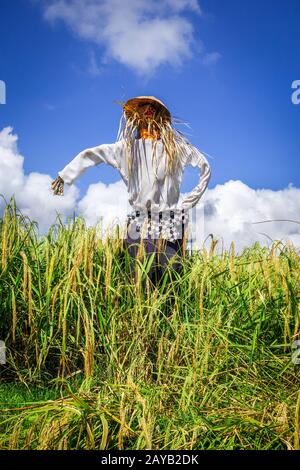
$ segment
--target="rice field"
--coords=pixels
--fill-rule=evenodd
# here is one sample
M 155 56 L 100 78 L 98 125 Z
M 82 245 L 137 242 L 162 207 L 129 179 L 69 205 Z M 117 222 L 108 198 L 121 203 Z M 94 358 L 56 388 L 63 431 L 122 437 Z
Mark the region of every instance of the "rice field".
M 297 247 L 276 241 L 268 248 L 255 244 L 237 255 L 232 242 L 230 250 L 217 255 L 215 241 L 211 241 L 210 247 L 184 256 L 180 275 L 170 269 L 159 289 L 152 288 L 147 278 L 149 263 L 137 261 L 137 278 L 130 276 L 128 257 L 122 247 L 121 238 L 99 238 L 94 227 L 88 228 L 80 217 L 64 225 L 58 220 L 44 236 L 38 236 L 36 223 L 19 212 L 13 197 L 6 207 L 0 226 L 0 339 L 6 343 L 6 364 L 0 365 L 0 449 L 154 449 L 158 450 L 245 449 L 300 450 L 300 351 L 296 348 L 299 337 L 300 303 L 300 261 Z

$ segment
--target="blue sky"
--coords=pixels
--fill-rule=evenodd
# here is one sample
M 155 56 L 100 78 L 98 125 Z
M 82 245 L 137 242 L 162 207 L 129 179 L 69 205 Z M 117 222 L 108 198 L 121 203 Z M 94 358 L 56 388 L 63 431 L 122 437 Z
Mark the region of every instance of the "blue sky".
M 96 8 L 106 3 L 100 0 L 80 0 L 64 1 L 74 9 L 67 10 L 55 1 L 39 0 L 1 0 L 0 57 L 0 79 L 7 83 L 6 105 L 0 105 L 0 130 L 10 125 L 18 138 L 18 150 L 24 157 L 24 174 L 35 172 L 50 175 L 52 179 L 78 153 L 85 148 L 115 141 L 121 109 L 113 100 L 125 100 L 138 95 L 155 95 L 163 100 L 174 115 L 186 120 L 192 128 L 191 142 L 214 158 L 209 160 L 212 170 L 209 190 L 237 179 L 253 190 L 266 189 L 277 191 L 287 188 L 289 184 L 300 188 L 300 131 L 300 105 L 294 105 L 291 100 L 291 82 L 300 78 L 300 37 L 299 30 L 300 2 L 296 0 L 225 0 L 164 0 L 160 2 L 153 0 L 128 0 L 128 10 L 118 17 L 116 12 L 119 0 L 112 0 L 104 25 L 94 14 L 88 19 L 82 17 L 80 9 L 89 4 Z M 91 184 L 99 181 L 106 184 L 118 182 L 121 178 L 114 168 L 104 165 L 87 172 L 75 183 L 82 198 Z M 149 44 L 154 20 L 173 35 L 173 46 L 157 29 L 162 48 Z M 198 182 L 198 170 L 188 167 L 185 173 L 182 186 L 183 193 L 191 190 Z M 126 25 L 138 24 L 139 20 L 150 27 L 136 33 L 137 42 L 131 43 Z M 121 42 L 116 42 L 115 29 L 121 29 Z M 180 32 L 181 27 L 186 30 L 183 36 Z

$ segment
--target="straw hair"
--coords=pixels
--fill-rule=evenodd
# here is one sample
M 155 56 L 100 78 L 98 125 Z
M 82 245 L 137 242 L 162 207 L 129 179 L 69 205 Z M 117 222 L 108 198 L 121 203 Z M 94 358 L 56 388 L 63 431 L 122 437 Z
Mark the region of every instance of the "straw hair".
M 126 156 L 129 174 L 131 174 L 132 168 L 132 151 L 137 139 L 137 133 L 141 127 L 147 128 L 148 132 L 151 133 L 158 131 L 164 146 L 167 157 L 167 173 L 174 171 L 177 165 L 180 165 L 180 158 L 189 155 L 192 150 L 198 152 L 189 142 L 184 135 L 173 126 L 171 113 L 162 101 L 152 96 L 140 96 L 131 99 L 126 102 L 114 101 L 122 106 L 123 111 L 120 122 L 117 140 L 124 140 L 126 144 Z M 150 103 L 154 105 L 156 109 L 154 117 L 143 117 L 139 110 L 139 106 L 145 103 Z M 156 150 L 157 140 L 153 139 L 152 144 L 153 148 L 152 155 L 152 162 L 153 162 Z

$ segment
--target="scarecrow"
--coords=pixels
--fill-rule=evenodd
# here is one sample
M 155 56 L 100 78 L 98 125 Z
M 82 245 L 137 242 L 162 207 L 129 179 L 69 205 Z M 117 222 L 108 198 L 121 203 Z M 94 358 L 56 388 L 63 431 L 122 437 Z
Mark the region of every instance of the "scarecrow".
M 179 273 L 181 269 L 180 259 L 184 255 L 188 222 L 188 211 L 197 204 L 207 187 L 211 174 L 210 167 L 204 154 L 192 145 L 181 132 L 174 127 L 170 112 L 162 101 L 152 96 L 138 96 L 121 104 L 123 109 L 116 143 L 104 144 L 82 151 L 58 173 L 58 177 L 52 182 L 53 195 L 63 195 L 64 183 L 70 185 L 89 168 L 103 162 L 112 166 L 118 170 L 128 190 L 129 202 L 133 210 L 127 217 L 126 234 L 123 245 L 128 251 L 133 269 L 135 258 L 153 254 L 153 262 L 148 275 L 154 285 L 158 285 L 161 281 L 168 264 L 172 259 L 172 268 Z M 201 177 L 197 186 L 179 202 L 180 188 L 184 167 L 190 164 L 201 169 Z

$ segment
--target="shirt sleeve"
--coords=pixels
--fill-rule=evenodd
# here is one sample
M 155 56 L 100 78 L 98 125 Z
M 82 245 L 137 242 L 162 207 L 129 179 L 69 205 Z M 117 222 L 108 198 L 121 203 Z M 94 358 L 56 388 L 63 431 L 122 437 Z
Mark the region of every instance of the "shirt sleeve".
M 197 151 L 192 151 L 186 160 L 185 165 L 191 165 L 194 167 L 199 167 L 201 171 L 201 177 L 199 174 L 199 182 L 197 186 L 183 198 L 181 205 L 183 209 L 189 209 L 195 206 L 198 202 L 207 188 L 211 175 L 211 171 L 210 166 L 204 154 L 197 149 L 194 149 Z
M 89 168 L 97 165 L 101 163 L 106 163 L 119 170 L 120 168 L 121 153 L 122 147 L 122 141 L 111 144 L 104 144 L 94 147 L 85 149 L 81 152 L 62 169 L 58 174 L 68 185 L 74 184 L 72 183 Z

